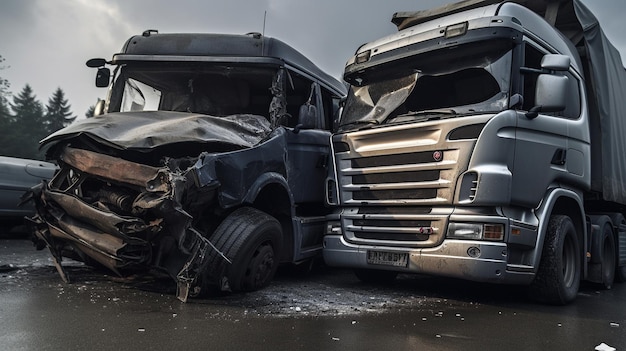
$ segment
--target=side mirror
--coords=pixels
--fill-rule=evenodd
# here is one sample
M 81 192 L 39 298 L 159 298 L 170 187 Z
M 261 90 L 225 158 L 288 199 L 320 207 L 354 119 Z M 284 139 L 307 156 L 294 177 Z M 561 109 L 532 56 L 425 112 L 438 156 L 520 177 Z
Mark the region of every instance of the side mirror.
M 570 66 L 570 57 L 565 55 L 555 54 L 548 54 L 544 55 L 541 61 L 541 68 L 548 70 L 559 71 L 567 71 Z
M 107 63 L 105 59 L 101 58 L 92 58 L 94 59 L 89 59 L 86 63 L 87 67 L 93 68 L 97 68 L 102 67 Z
M 526 115 L 530 119 L 536 118 L 539 112 L 559 112 L 564 110 L 566 106 L 568 77 L 549 74 L 540 74 L 537 79 L 535 95 L 535 102 L 536 106 L 531 109 Z
M 316 106 L 308 103 L 302 105 L 299 110 L 298 123 L 302 127 L 299 129 L 312 129 L 317 128 L 317 123 L 318 115 Z
M 110 79 L 110 71 L 109 69 L 104 67 L 99 67 L 97 73 L 95 83 L 97 88 L 98 87 L 108 87 Z
M 562 111 L 565 109 L 567 98 L 566 94 L 567 90 L 568 77 L 564 76 L 559 76 L 547 74 L 542 74 L 538 76 L 535 100 L 536 104 L 542 107 L 542 112 L 557 112 Z

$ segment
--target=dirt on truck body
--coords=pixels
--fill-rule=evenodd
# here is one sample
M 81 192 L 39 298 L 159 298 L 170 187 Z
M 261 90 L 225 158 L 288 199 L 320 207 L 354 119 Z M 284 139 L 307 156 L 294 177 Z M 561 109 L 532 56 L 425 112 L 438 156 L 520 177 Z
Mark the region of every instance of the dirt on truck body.
M 39 247 L 49 247 L 64 281 L 68 279 L 61 262 L 64 256 L 105 267 L 121 275 L 158 269 L 166 272 L 177 281 L 177 297 L 183 301 L 216 287 L 223 291 L 246 291 L 259 289 L 269 284 L 279 263 L 302 263 L 314 258 L 321 250 L 324 220 L 328 210 L 324 205 L 324 186 L 331 128 L 346 88 L 285 43 L 258 34 L 238 35 L 206 34 L 163 34 L 148 31 L 129 39 L 121 52 L 110 61 L 95 59 L 88 61 L 88 66 L 98 68 L 96 86 L 109 86 L 107 99 L 97 105 L 98 116 L 77 122 L 49 136 L 40 143 L 47 148 L 47 157 L 59 163 L 60 169 L 51 181 L 32 190 L 38 213 L 35 217 Z M 114 65 L 113 77 L 106 65 Z

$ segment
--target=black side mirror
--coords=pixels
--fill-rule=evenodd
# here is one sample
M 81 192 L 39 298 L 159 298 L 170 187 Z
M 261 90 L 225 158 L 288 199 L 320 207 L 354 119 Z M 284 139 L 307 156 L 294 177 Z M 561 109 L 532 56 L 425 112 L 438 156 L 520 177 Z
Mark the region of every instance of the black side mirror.
M 299 108 L 298 124 L 300 124 L 302 129 L 312 129 L 317 128 L 317 121 L 318 117 L 317 110 L 316 106 L 311 104 L 307 102 Z
M 108 68 L 102 67 L 100 68 L 98 68 L 98 69 L 95 82 L 96 83 L 96 87 L 108 87 L 110 79 L 110 71 Z
M 102 67 L 107 63 L 105 59 L 101 58 L 92 58 L 94 59 L 89 59 L 86 63 L 87 67 L 94 68 Z

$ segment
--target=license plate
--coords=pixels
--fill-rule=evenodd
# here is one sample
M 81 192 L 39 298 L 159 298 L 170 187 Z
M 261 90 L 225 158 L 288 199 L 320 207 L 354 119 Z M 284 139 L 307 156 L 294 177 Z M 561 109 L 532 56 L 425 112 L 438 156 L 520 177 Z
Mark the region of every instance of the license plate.
M 368 250 L 367 253 L 367 263 L 377 265 L 383 265 L 399 267 L 408 267 L 408 253 L 401 253 L 380 251 Z

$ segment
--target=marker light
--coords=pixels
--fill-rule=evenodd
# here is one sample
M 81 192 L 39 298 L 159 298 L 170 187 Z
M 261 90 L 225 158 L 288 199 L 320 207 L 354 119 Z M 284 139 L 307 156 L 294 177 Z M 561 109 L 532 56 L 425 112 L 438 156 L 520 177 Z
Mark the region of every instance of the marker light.
M 504 236 L 504 229 L 502 225 L 498 224 L 485 224 L 484 227 L 483 238 L 489 240 L 502 240 Z
M 357 64 L 360 64 L 369 61 L 371 53 L 371 50 L 367 50 L 367 51 L 362 52 L 357 55 L 355 60 Z
M 468 27 L 468 22 L 464 22 L 462 23 L 456 24 L 446 27 L 445 32 L 445 38 L 451 38 L 461 36 L 465 34 L 466 34 Z

